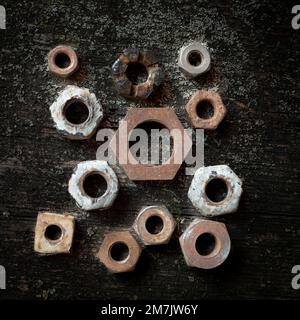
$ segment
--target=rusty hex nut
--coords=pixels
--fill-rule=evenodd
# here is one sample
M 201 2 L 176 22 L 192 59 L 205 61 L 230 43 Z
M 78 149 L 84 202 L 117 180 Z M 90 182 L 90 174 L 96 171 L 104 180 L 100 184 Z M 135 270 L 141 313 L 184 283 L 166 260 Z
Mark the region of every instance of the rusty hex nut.
M 193 267 L 204 269 L 212 269 L 222 264 L 226 259 L 230 253 L 231 243 L 229 235 L 226 227 L 223 223 L 200 219 L 195 219 L 187 228 L 180 237 L 179 240 L 182 252 L 187 265 Z
M 175 228 L 175 222 L 173 217 L 165 206 L 150 206 L 142 208 L 139 213 L 133 225 L 133 227 L 140 239 L 145 245 L 157 245 L 164 244 L 168 243 L 172 235 Z
M 114 273 L 129 272 L 134 270 L 140 256 L 141 252 L 141 248 L 137 241 L 134 238 L 129 231 L 118 231 L 116 232 L 111 232 L 105 235 L 104 239 L 99 251 L 98 256 L 100 260 L 110 272 Z
M 188 196 L 193 205 L 198 209 L 203 216 L 211 217 L 234 212 L 238 209 L 240 199 L 242 192 L 242 180 L 226 165 L 215 165 L 217 166 L 200 167 L 195 173 L 188 192 Z
M 179 68 L 188 79 L 194 78 L 210 70 L 211 59 L 210 54 L 208 50 L 205 46 L 198 42 L 194 42 L 190 44 L 181 48 L 179 53 L 178 64 Z
M 73 48 L 69 46 L 63 45 L 59 45 L 51 50 L 48 55 L 48 68 L 50 72 L 60 77 L 66 78 L 67 77 L 71 76 L 78 68 L 78 60 L 77 55 Z
M 119 95 L 129 98 L 138 99 L 147 99 L 155 89 L 157 87 L 161 84 L 164 78 L 164 73 L 153 53 L 153 52 L 146 50 L 142 51 L 132 48 L 124 50 L 124 51 L 115 62 L 112 67 L 112 74 L 116 89 Z M 142 64 L 146 68 L 148 75 L 147 79 L 144 83 L 136 84 L 132 83 L 127 76 L 128 66 L 133 64 Z
M 42 254 L 49 255 L 64 253 L 69 253 L 72 245 L 75 225 L 75 221 L 74 217 L 68 214 L 63 215 L 47 212 L 43 212 L 38 214 L 35 230 L 34 251 Z
M 187 112 L 192 124 L 194 128 L 208 129 L 212 130 L 216 129 L 225 116 L 227 112 L 227 110 L 224 105 L 220 96 L 216 93 L 212 91 L 204 91 L 200 90 L 195 93 L 192 97 L 187 104 L 185 108 Z M 207 105 L 211 107 L 213 111 L 213 116 L 206 118 L 198 116 L 202 109 L 200 108 L 205 108 Z

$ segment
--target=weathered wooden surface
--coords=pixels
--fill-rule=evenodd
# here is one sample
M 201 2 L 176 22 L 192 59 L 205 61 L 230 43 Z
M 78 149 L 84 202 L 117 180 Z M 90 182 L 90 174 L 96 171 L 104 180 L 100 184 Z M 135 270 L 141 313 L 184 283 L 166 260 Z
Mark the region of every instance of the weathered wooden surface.
M 0 30 L 1 50 L 0 84 L 1 88 L 0 209 L 0 264 L 7 268 L 7 291 L 0 291 L 0 298 L 38 298 L 42 299 L 81 298 L 175 298 L 299 298 L 299 293 L 291 288 L 291 266 L 300 264 L 299 169 L 299 44 L 300 32 L 291 29 L 291 7 L 283 1 L 279 4 L 269 4 L 265 1 L 188 1 L 179 0 L 138 2 L 132 1 L 48 1 L 1 1 L 7 11 L 7 30 Z M 95 158 L 97 144 L 94 138 L 86 143 L 63 140 L 57 133 L 50 118 L 49 107 L 59 91 L 67 83 L 47 74 L 45 56 L 51 48 L 60 43 L 70 44 L 76 48 L 83 65 L 83 77 L 73 83 L 90 88 L 100 98 L 105 110 L 105 118 L 100 127 L 116 128 L 130 106 L 173 106 L 184 126 L 188 127 L 189 123 L 184 110 L 185 103 L 197 88 L 218 88 L 230 112 L 218 131 L 206 134 L 205 151 L 205 165 L 228 163 L 244 180 L 244 194 L 239 212 L 217 219 L 226 223 L 232 239 L 233 251 L 226 263 L 219 269 L 208 271 L 190 269 L 185 265 L 178 243 L 179 230 L 169 245 L 144 250 L 135 273 L 115 276 L 108 274 L 95 257 L 104 233 L 111 229 L 129 227 L 141 205 L 164 203 L 179 221 L 198 215 L 187 198 L 187 192 L 191 179 L 181 170 L 175 181 L 159 183 L 134 183 L 121 178 L 121 190 L 113 209 L 104 212 L 85 214 L 79 210 L 67 192 L 67 183 L 75 162 Z M 155 50 L 160 54 L 167 78 L 160 92 L 149 102 L 137 104 L 116 96 L 112 83 L 110 67 L 120 50 L 131 45 Z M 73 212 L 78 219 L 74 249 L 69 256 L 38 257 L 33 251 L 33 232 L 38 211 Z M 198 82 L 187 81 L 178 70 L 176 63 L 178 49 L 185 43 L 196 39 L 206 42 L 212 50 L 213 71 Z

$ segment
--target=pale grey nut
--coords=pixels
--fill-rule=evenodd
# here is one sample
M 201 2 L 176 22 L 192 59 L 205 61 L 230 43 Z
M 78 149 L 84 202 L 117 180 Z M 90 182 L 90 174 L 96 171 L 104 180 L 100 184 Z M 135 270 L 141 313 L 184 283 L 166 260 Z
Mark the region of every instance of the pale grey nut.
M 70 194 L 75 200 L 78 206 L 84 210 L 94 210 L 98 209 L 103 210 L 111 207 L 113 203 L 117 196 L 119 188 L 118 178 L 113 170 L 106 161 L 98 160 L 93 160 L 91 161 L 85 161 L 78 164 L 73 173 L 69 181 L 68 190 Z M 107 188 L 104 194 L 96 198 L 89 196 L 84 189 L 84 182 L 87 177 L 95 174 L 99 174 L 106 180 Z
M 203 216 L 211 217 L 231 213 L 237 211 L 242 191 L 242 180 L 226 165 L 215 165 L 217 166 L 201 167 L 195 173 L 188 192 L 188 197 L 197 210 L 198 209 Z
M 210 54 L 208 50 L 205 46 L 198 42 L 194 42 L 190 44 L 181 48 L 179 53 L 178 64 L 179 68 L 184 74 L 187 78 L 191 79 L 196 77 L 210 70 L 211 59 Z M 195 65 L 191 63 L 193 55 L 200 57 L 196 61 Z
M 67 138 L 77 140 L 82 140 L 90 138 L 95 132 L 103 117 L 103 109 L 100 103 L 93 92 L 92 94 L 88 89 L 75 86 L 69 85 L 60 93 L 56 101 L 50 106 L 50 111 L 56 127 L 61 134 Z M 72 106 L 74 109 L 76 104 L 80 104 L 82 108 L 86 108 L 87 116 L 82 123 L 78 123 L 68 119 L 68 114 L 72 113 Z

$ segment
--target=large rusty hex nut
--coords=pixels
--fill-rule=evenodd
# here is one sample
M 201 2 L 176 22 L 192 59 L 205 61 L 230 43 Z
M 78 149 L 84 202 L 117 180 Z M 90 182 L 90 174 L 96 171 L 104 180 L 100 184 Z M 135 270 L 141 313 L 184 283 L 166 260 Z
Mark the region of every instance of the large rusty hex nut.
M 114 273 L 129 272 L 134 270 L 140 256 L 141 252 L 141 247 L 134 238 L 129 231 L 118 231 L 106 234 L 98 254 L 98 257 L 100 260 L 110 272 Z
M 42 212 L 38 214 L 35 230 L 34 250 L 39 253 L 49 255 L 64 253 L 69 253 L 72 245 L 75 225 L 75 220 L 73 216 L 66 214 L 64 215 L 47 212 Z
M 123 52 L 115 62 L 112 67 L 112 74 L 116 89 L 119 95 L 129 98 L 140 99 L 147 99 L 150 95 L 162 82 L 164 78 L 164 73 L 153 53 L 150 51 L 142 51 L 133 48 L 129 48 Z M 131 81 L 129 79 L 127 75 L 128 67 L 134 64 L 139 64 L 143 65 L 146 69 L 148 74 L 147 80 L 144 82 L 139 84 L 135 84 Z
M 217 166 L 201 167 L 195 173 L 188 192 L 188 196 L 193 205 L 198 209 L 203 216 L 211 217 L 234 212 L 238 209 L 240 199 L 242 192 L 242 180 L 226 165 L 215 165 Z
M 157 245 L 164 244 L 168 243 L 172 235 L 175 228 L 175 222 L 173 217 L 165 206 L 150 206 L 146 207 L 143 207 L 139 213 L 134 223 L 133 227 L 135 231 L 141 240 L 145 245 Z
M 193 267 L 204 269 L 212 269 L 222 264 L 226 259 L 230 253 L 231 243 L 229 235 L 226 227 L 223 223 L 200 219 L 195 219 L 187 228 L 180 237 L 179 240 L 182 252 L 187 265 Z
M 67 77 L 71 76 L 78 68 L 78 60 L 77 55 L 73 48 L 69 46 L 63 45 L 59 45 L 51 50 L 48 55 L 48 68 L 50 72 L 60 77 L 66 78 Z
M 56 101 L 51 105 L 50 110 L 52 118 L 58 131 L 65 137 L 69 139 L 78 140 L 89 139 L 95 132 L 103 116 L 103 109 L 100 103 L 97 99 L 94 93 L 92 93 L 87 89 L 69 85 L 60 93 Z M 83 115 L 83 119 L 79 118 Z
M 187 78 L 191 79 L 196 77 L 210 70 L 211 59 L 210 54 L 208 50 L 205 46 L 198 42 L 194 42 L 190 44 L 181 48 L 179 53 L 178 64 L 179 68 Z
M 84 210 L 95 210 L 97 209 L 102 210 L 107 209 L 112 206 L 113 203 L 118 194 L 119 188 L 118 178 L 113 170 L 106 161 L 96 160 L 90 161 L 85 161 L 78 164 L 75 169 L 69 181 L 68 191 L 75 200 L 78 206 Z M 96 177 L 100 176 L 105 179 L 107 185 L 107 189 L 103 195 L 95 197 L 87 193 L 86 186 L 87 181 L 92 177 Z
M 167 107 L 165 108 L 133 108 L 129 109 L 124 119 L 120 122 L 120 126 L 112 140 L 110 145 L 112 149 L 128 177 L 132 180 L 172 180 L 175 176 L 185 158 L 189 152 L 192 145 L 192 142 L 189 136 L 185 131 L 182 125 L 173 109 Z M 173 152 L 170 158 L 165 162 L 160 165 L 142 164 L 135 160 L 129 149 L 128 142 L 131 132 L 141 124 L 149 121 L 159 123 L 168 129 L 172 138 L 174 143 L 173 148 Z M 123 141 L 125 136 L 127 140 Z
M 225 116 L 227 112 L 227 110 L 224 105 L 220 96 L 216 93 L 212 91 L 206 91 L 198 90 L 192 97 L 187 104 L 185 108 L 187 112 L 192 124 L 194 128 L 208 129 L 212 130 L 216 129 Z M 207 117 L 206 114 L 204 117 L 199 116 L 202 112 L 203 109 L 207 108 L 207 106 L 211 108 L 213 112 L 211 116 Z

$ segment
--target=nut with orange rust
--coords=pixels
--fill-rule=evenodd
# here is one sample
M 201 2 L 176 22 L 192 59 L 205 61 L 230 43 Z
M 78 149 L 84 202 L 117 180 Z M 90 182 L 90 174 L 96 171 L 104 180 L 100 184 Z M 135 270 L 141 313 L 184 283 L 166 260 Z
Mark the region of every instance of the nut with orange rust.
M 140 256 L 141 252 L 141 247 L 129 231 L 118 231 L 116 232 L 111 232 L 105 235 L 104 239 L 99 251 L 98 256 L 100 260 L 110 272 L 114 273 L 129 272 L 134 270 Z
M 133 227 L 137 234 L 141 240 L 145 245 L 157 245 L 164 244 L 168 243 L 172 235 L 175 228 L 175 222 L 173 217 L 165 206 L 150 206 L 146 207 L 143 207 L 139 213 L 134 223 Z
M 192 142 L 189 136 L 185 131 L 174 110 L 170 108 L 132 108 L 129 109 L 125 118 L 121 121 L 118 129 L 110 144 L 112 150 L 116 155 L 116 157 L 130 180 L 170 180 L 174 178 L 181 165 L 191 148 Z M 136 160 L 129 149 L 129 141 L 132 131 L 140 125 L 148 122 L 154 122 L 159 124 L 168 129 L 170 135 L 173 140 L 173 151 L 169 159 L 161 164 L 155 165 L 142 163 Z
M 43 212 L 38 214 L 35 230 L 34 249 L 37 252 L 42 254 L 49 255 L 64 253 L 69 253 L 71 248 L 74 233 L 75 221 L 74 217 L 68 214 L 63 215 L 47 212 Z
M 157 87 L 161 84 L 164 78 L 164 74 L 163 71 L 154 55 L 151 51 L 142 51 L 133 48 L 129 48 L 123 52 L 115 62 L 112 67 L 113 80 L 114 80 L 116 89 L 119 95 L 130 98 L 139 99 L 147 99 L 155 89 Z M 147 75 L 147 80 L 141 83 L 137 83 L 133 80 L 129 80 L 133 69 L 137 69 L 141 67 L 146 69 Z
M 216 129 L 225 116 L 227 111 L 224 105 L 220 96 L 216 93 L 212 91 L 204 91 L 200 90 L 195 93 L 192 97 L 187 104 L 185 108 L 187 112 L 192 124 L 194 128 L 199 128 L 212 130 Z
M 231 244 L 230 238 L 226 227 L 223 223 L 200 219 L 195 219 L 186 229 L 179 239 L 182 252 L 185 260 L 188 266 L 204 269 L 212 269 L 222 264 L 228 256 L 230 252 Z
M 77 55 L 73 48 L 69 46 L 63 45 L 59 45 L 51 50 L 48 55 L 48 68 L 50 72 L 60 77 L 66 78 L 67 77 L 71 76 L 78 68 L 78 60 Z

